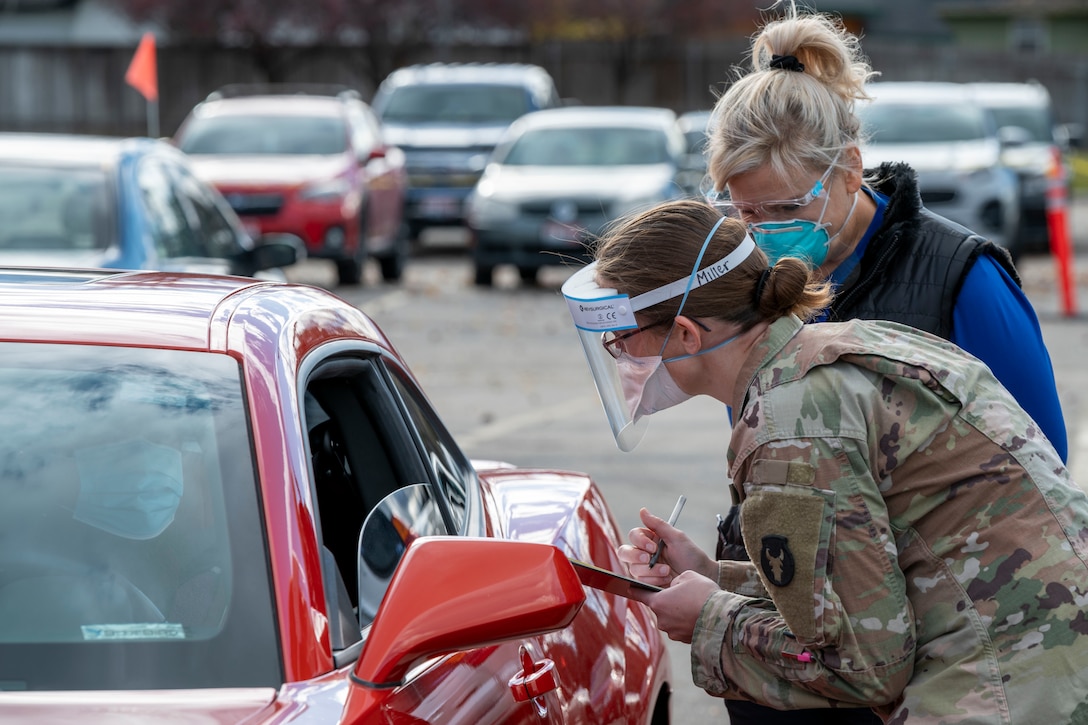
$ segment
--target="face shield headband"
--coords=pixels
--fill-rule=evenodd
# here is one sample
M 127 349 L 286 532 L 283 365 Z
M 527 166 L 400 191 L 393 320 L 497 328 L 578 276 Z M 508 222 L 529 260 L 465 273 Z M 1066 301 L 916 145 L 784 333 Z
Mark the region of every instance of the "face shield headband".
M 712 228 L 704 241 L 690 274 L 683 278 L 632 298 L 613 289 L 600 287 L 597 282 L 595 261 L 572 275 L 561 288 L 567 302 L 607 418 L 619 448 L 625 452 L 633 450 L 644 434 L 647 420 L 637 415 L 628 407 L 615 359 L 602 345 L 602 335 L 607 332 L 618 332 L 638 329 L 635 313 L 678 296 L 683 296 L 676 315 L 680 314 L 692 290 L 719 279 L 743 262 L 757 246 L 748 234 L 734 250 L 719 260 L 700 269 L 701 261 L 713 236 L 724 221 L 723 216 Z

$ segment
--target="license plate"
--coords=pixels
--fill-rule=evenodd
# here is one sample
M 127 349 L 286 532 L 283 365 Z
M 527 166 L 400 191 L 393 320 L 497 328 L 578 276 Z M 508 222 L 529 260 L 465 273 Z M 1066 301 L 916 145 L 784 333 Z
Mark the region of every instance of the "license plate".
M 451 218 L 458 217 L 461 211 L 459 198 L 452 196 L 429 196 L 421 199 L 419 205 L 419 212 L 421 216 L 428 218 Z
M 552 221 L 547 221 L 542 225 L 540 235 L 542 243 L 552 246 L 580 246 L 585 232 L 584 228 L 575 223 L 564 223 Z

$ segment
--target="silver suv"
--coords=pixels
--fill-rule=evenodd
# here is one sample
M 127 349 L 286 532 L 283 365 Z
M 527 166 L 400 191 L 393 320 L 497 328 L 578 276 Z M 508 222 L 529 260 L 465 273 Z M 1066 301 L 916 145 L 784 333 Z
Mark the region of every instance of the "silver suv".
M 1002 146 L 992 114 L 977 102 L 966 84 L 931 82 L 877 82 L 866 88 L 873 101 L 858 105 L 867 141 L 861 150 L 866 169 L 884 162 L 906 162 L 916 171 L 923 204 L 932 211 L 960 224 L 1000 245 L 1008 247 L 1017 230 L 1019 213 L 1018 183 L 1016 175 L 1002 162 Z
M 488 157 L 502 134 L 512 122 L 527 112 L 559 106 L 560 99 L 552 78 L 542 67 L 526 64 L 437 63 L 405 67 L 392 72 L 381 84 L 372 102 L 384 125 L 387 142 L 405 151 L 409 177 L 406 214 L 413 239 L 427 226 L 456 226 L 464 223 L 464 202 L 482 173 Z
M 975 98 L 993 113 L 1004 147 L 1002 153 L 1003 162 L 1018 174 L 1021 213 L 1019 226 L 1009 248 L 1015 258 L 1026 252 L 1045 252 L 1049 250 L 1049 235 L 1046 216 L 1046 192 L 1052 178 L 1056 183 L 1067 184 L 1071 179 L 1062 156 L 1068 144 L 1064 128 L 1055 124 L 1050 97 L 1046 88 L 1038 82 L 1022 83 L 973 83 L 969 86 Z

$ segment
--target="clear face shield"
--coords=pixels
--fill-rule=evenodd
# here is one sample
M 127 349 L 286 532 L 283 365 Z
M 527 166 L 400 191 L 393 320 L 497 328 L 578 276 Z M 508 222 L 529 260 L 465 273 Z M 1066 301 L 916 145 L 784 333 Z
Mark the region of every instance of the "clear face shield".
M 647 425 L 646 417 L 628 401 L 615 356 L 604 343 L 611 338 L 639 329 L 634 313 L 683 294 L 678 316 L 691 290 L 720 278 L 743 261 L 755 248 L 755 242 L 748 236 L 727 256 L 701 269 L 699 265 L 708 244 L 724 218 L 714 226 L 708 235 L 689 276 L 632 298 L 597 283 L 597 263 L 592 263 L 572 275 L 562 286 L 562 292 L 567 302 L 609 424 L 620 450 L 628 453 L 640 442 Z

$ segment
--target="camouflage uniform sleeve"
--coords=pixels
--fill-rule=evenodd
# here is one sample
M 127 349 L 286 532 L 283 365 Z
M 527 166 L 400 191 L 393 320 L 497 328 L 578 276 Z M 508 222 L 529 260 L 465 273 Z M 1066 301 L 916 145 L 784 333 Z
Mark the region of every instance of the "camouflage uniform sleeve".
M 742 532 L 754 569 L 770 598 L 752 598 L 731 590 L 716 593 L 705 603 L 696 626 L 692 647 L 693 678 L 698 686 L 719 697 L 756 700 L 780 709 L 887 704 L 897 698 L 911 678 L 915 643 L 914 620 L 882 496 L 870 471 L 865 438 L 842 437 L 782 439 L 754 450 L 751 465 L 742 466 L 745 496 L 741 508 Z M 720 577 L 725 584 L 737 581 L 734 576 Z
M 718 562 L 719 569 L 718 584 L 720 588 L 751 597 L 760 597 L 765 598 L 769 596 L 751 561 L 722 560 Z

